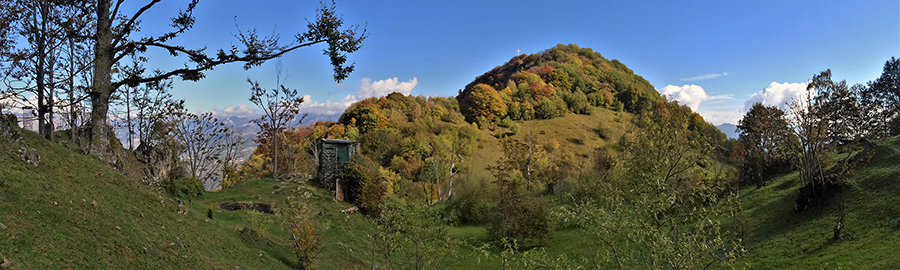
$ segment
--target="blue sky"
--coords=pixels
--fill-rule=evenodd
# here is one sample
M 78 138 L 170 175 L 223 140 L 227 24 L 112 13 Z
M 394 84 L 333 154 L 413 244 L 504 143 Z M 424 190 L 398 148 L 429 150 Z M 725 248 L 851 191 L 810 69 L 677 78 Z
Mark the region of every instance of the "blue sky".
M 370 35 L 361 50 L 348 57 L 356 63 L 356 71 L 340 85 L 332 80 L 331 69 L 320 47 L 309 48 L 289 54 L 280 60 L 287 78 L 285 85 L 309 96 L 307 111 L 321 113 L 338 113 L 350 102 L 369 96 L 399 91 L 416 95 L 452 96 L 477 76 L 510 59 L 519 49 L 523 53 L 535 53 L 562 43 L 588 47 L 610 59 L 618 59 L 660 90 L 692 106 L 713 124 L 738 121 L 748 100 L 778 104 L 798 90 L 816 73 L 831 68 L 835 79 L 845 79 L 850 83 L 862 83 L 879 77 L 884 62 L 893 56 L 900 56 L 900 3 L 893 1 L 422 1 L 337 1 L 337 12 L 344 15 L 345 23 L 365 25 Z M 227 48 L 234 42 L 235 22 L 243 29 L 255 27 L 260 33 L 279 33 L 285 41 L 305 27 L 304 18 L 313 18 L 318 3 L 313 1 L 280 1 L 202 0 L 195 11 L 197 22 L 194 29 L 175 40 L 190 47 L 206 46 L 210 49 Z M 245 72 L 239 64 L 218 67 L 200 82 L 177 82 L 173 92 L 193 110 L 218 110 L 235 114 L 250 113 L 248 78 L 260 81 L 264 86 L 274 87 L 275 61 Z M 143 21 L 143 31 L 151 35 L 165 30 L 166 20 L 186 3 L 166 1 L 148 12 Z M 184 61 L 152 52 L 149 67 L 177 67 Z M 128 15 L 143 2 L 138 0 L 125 10 Z

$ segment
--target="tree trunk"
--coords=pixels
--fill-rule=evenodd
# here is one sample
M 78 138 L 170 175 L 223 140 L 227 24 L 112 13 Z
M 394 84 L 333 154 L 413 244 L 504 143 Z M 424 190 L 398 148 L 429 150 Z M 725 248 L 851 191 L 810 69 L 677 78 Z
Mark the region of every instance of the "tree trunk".
M 278 131 L 276 127 L 273 132 L 273 179 L 277 181 L 278 179 L 277 173 L 278 165 Z
M 41 29 L 37 33 L 33 33 L 35 36 L 37 51 L 35 55 L 37 61 L 35 70 L 36 76 L 36 91 L 38 104 L 37 108 L 38 118 L 38 133 L 42 135 L 47 136 L 44 130 L 45 120 L 44 115 L 45 109 L 44 101 L 45 85 L 44 78 L 46 54 L 45 49 L 46 51 L 46 28 L 45 11 L 45 3 L 35 3 L 35 5 L 40 5 L 34 7 L 33 22 L 36 27 L 38 24 L 38 17 L 40 16 L 42 20 L 40 24 Z
M 109 100 L 114 89 L 111 83 L 111 67 L 113 60 L 114 52 L 112 44 L 113 34 L 111 30 L 110 5 L 110 1 L 104 0 L 99 0 L 96 7 L 97 13 L 97 28 L 95 44 L 94 63 L 93 90 L 90 94 L 92 109 L 91 113 L 90 126 L 89 145 L 88 149 L 81 149 L 85 152 L 103 158 L 110 150 L 108 134 L 109 130 L 107 123 L 107 115 L 109 107 Z
M 76 115 L 75 111 L 74 84 L 74 79 L 75 75 L 74 66 L 74 39 L 69 37 L 69 87 L 68 91 L 69 107 L 69 111 L 70 117 L 69 121 L 70 131 L 70 142 L 74 142 L 75 135 Z

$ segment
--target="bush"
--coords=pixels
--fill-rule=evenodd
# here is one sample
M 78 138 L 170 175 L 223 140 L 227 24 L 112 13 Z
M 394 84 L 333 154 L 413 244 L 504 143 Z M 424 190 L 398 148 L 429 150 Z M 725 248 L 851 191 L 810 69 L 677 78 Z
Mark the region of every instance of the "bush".
M 506 133 L 502 130 L 499 129 L 495 131 L 493 135 L 496 138 L 501 139 L 506 137 Z
M 552 240 L 555 224 L 550 214 L 549 206 L 543 198 L 531 195 L 519 194 L 512 192 L 507 192 L 500 204 L 496 207 L 489 224 L 487 226 L 488 233 L 495 242 L 499 244 L 505 239 L 508 241 L 513 238 L 524 247 L 535 245 L 540 246 L 548 246 Z
M 505 117 L 496 122 L 498 125 L 505 128 L 509 128 L 512 123 L 510 117 Z
M 164 179 L 160 182 L 161 184 L 169 194 L 175 197 L 187 197 L 191 198 L 195 196 L 202 195 L 205 191 L 204 187 L 200 180 L 192 177 L 188 177 L 186 178 L 182 178 L 174 179 L 170 178 Z
M 512 134 L 518 134 L 521 130 L 521 126 L 517 123 L 515 124 L 513 124 L 510 128 Z
M 488 183 L 483 180 L 476 184 L 470 184 L 464 181 L 457 187 L 452 200 L 449 201 L 447 210 L 451 212 L 457 217 L 457 221 L 461 224 L 468 225 L 483 225 L 488 221 L 491 207 L 487 199 L 488 187 Z
M 611 137 L 613 137 L 615 133 L 614 133 L 613 129 L 603 124 L 602 124 L 596 129 L 597 134 L 600 138 L 608 140 L 613 138 Z
M 370 216 L 379 216 L 384 196 L 387 191 L 387 187 L 386 182 L 379 170 L 379 166 L 370 160 L 362 156 L 356 156 L 345 168 L 341 173 L 341 178 L 349 182 L 349 193 L 345 200 L 355 202 L 363 212 Z

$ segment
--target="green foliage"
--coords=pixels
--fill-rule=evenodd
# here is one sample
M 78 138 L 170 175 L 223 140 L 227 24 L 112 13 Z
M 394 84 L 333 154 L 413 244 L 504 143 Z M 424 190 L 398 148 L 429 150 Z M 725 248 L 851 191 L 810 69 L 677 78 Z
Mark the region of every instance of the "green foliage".
M 596 258 L 614 258 L 598 268 L 701 268 L 712 262 L 728 263 L 744 251 L 719 220 L 732 214 L 736 206 L 736 197 L 726 192 L 727 182 L 715 177 L 698 164 L 707 163 L 711 147 L 708 139 L 690 131 L 691 110 L 674 102 L 660 103 L 637 117 L 634 124 L 642 130 L 623 137 L 618 145 L 622 163 L 611 160 L 609 153 L 598 153 L 594 171 L 583 175 L 576 181 L 575 202 L 559 213 L 557 217 L 564 225 L 582 228 L 603 245 L 594 250 Z
M 322 242 L 321 229 L 314 213 L 309 204 L 290 196 L 286 198 L 286 206 L 277 209 L 277 215 L 285 231 L 288 232 L 292 249 L 297 259 L 297 264 L 300 269 L 310 269 L 314 268 L 322 247 Z
M 483 180 L 476 183 L 471 183 L 471 181 L 461 183 L 457 188 L 453 198 L 448 203 L 447 209 L 455 216 L 460 224 L 467 225 L 484 225 L 490 218 L 491 210 L 493 206 L 489 200 L 491 192 L 489 188 L 488 182 Z
M 460 242 L 449 234 L 448 218 L 443 216 L 441 209 L 424 203 L 420 201 L 399 199 L 391 196 L 385 202 L 381 216 L 378 221 L 378 227 L 377 232 L 380 236 L 383 245 L 391 248 L 383 248 L 384 256 L 388 257 L 386 268 L 396 267 L 404 269 L 433 269 L 442 267 L 450 256 L 456 253 Z
M 535 108 L 535 117 L 539 119 L 550 119 L 555 118 L 561 116 L 560 112 L 560 108 L 558 108 L 556 103 L 551 99 L 545 97 L 541 98 L 538 104 Z
M 522 194 L 506 189 L 500 196 L 502 197 L 494 211 L 490 216 L 492 216 L 487 225 L 488 233 L 495 242 L 500 244 L 503 239 L 514 239 L 524 245 L 530 245 L 545 246 L 550 245 L 553 238 L 555 223 L 550 214 L 550 210 L 544 198 L 537 196 Z
M 579 91 L 575 91 L 574 93 L 565 95 L 565 101 L 570 111 L 574 113 L 581 114 L 590 114 L 591 110 L 590 109 L 590 105 L 588 101 L 587 97 L 583 92 Z
M 374 216 L 380 214 L 383 198 L 387 190 L 387 184 L 378 170 L 378 165 L 374 164 L 369 160 L 362 156 L 356 156 L 350 164 L 348 164 L 342 172 L 340 178 L 350 182 L 350 187 L 352 195 L 350 201 L 355 202 L 367 215 Z
M 248 217 L 249 223 L 252 225 L 252 229 L 258 232 L 262 233 L 268 231 L 272 226 L 275 222 L 275 218 L 268 214 L 252 209 L 248 209 L 244 211 L 246 211 Z
M 513 135 L 518 134 L 521 130 L 521 126 L 517 123 L 515 123 L 510 126 L 510 130 Z
M 739 122 L 737 128 L 740 132 L 739 141 L 746 150 L 746 157 L 740 157 L 743 161 L 739 183 L 743 184 L 756 183 L 758 188 L 764 184 L 764 178 L 769 177 L 771 174 L 784 171 L 783 166 L 789 162 L 790 145 L 795 144 L 796 138 L 790 131 L 787 120 L 783 111 L 773 106 L 766 106 L 759 103 L 753 105 Z
M 191 177 L 185 177 L 183 178 L 168 178 L 161 180 L 161 185 L 168 191 L 170 195 L 178 197 L 187 197 L 192 198 L 192 197 L 201 195 L 206 191 L 201 181 L 195 178 Z

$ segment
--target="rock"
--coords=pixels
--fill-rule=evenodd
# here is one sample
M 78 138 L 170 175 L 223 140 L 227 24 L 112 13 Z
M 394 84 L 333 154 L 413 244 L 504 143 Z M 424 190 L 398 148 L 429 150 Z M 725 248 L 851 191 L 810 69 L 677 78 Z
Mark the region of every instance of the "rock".
M 19 158 L 23 161 L 33 165 L 33 166 L 37 167 L 41 161 L 40 157 L 37 155 L 35 149 L 28 149 L 27 147 L 23 147 L 16 151 Z
M 144 166 L 142 182 L 146 184 L 155 185 L 159 185 L 160 180 L 169 175 L 175 168 L 172 156 L 171 149 L 161 145 L 154 147 L 142 143 L 134 151 L 135 156 Z
M 9 268 L 11 264 L 7 258 L 6 258 L 2 255 L 0 255 L 0 269 L 7 269 Z
M 12 128 L 17 126 L 17 119 L 15 115 L 11 114 L 6 114 L 4 115 L 0 115 L 0 141 L 21 142 L 22 137 L 18 129 Z
M 7 229 L 7 226 L 3 225 L 5 224 L 0 223 L 0 229 L 4 229 L 3 230 Z
M 352 213 L 358 211 L 358 207 L 357 206 L 353 206 L 353 207 L 340 211 L 343 213 Z

